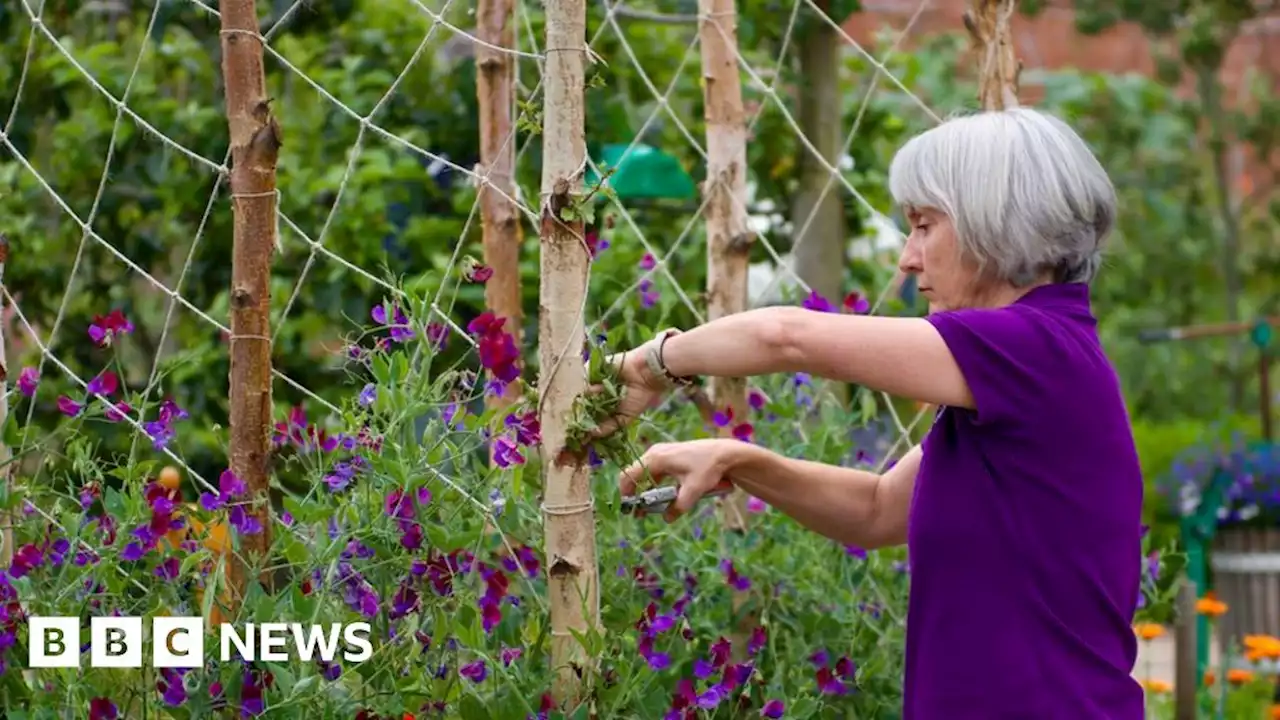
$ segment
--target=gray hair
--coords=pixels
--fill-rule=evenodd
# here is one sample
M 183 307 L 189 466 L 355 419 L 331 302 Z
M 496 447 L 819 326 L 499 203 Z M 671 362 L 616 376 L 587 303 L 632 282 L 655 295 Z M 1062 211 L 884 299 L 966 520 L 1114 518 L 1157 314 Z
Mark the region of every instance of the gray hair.
M 1090 282 L 1099 269 L 1104 241 L 1112 228 L 1116 213 L 1116 192 L 1106 172 L 1080 136 L 1061 120 L 1028 107 L 956 117 L 911 139 L 896 154 L 889 170 L 889 188 L 897 204 L 909 209 L 930 208 L 945 214 L 953 225 L 961 252 L 977 263 L 981 275 L 1025 287 L 1048 271 L 1056 282 Z

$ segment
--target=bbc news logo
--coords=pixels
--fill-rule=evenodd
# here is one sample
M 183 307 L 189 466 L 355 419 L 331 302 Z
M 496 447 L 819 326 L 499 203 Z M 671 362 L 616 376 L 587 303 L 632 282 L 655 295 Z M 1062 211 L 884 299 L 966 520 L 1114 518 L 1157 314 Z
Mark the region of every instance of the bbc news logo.
M 116 616 L 90 618 L 89 656 L 90 668 L 142 668 L 144 659 L 144 646 L 150 639 L 152 668 L 199 668 L 205 664 L 205 626 L 203 617 L 169 616 L 152 618 L 149 637 L 141 617 Z M 218 626 L 219 655 L 222 663 L 241 658 L 246 661 L 285 662 L 295 658 L 305 661 L 316 659 L 331 664 L 337 656 L 350 663 L 362 662 L 371 658 L 370 624 L 360 623 L 317 625 L 297 623 L 278 623 L 246 624 L 242 630 L 225 623 Z M 34 616 L 29 618 L 29 668 L 75 668 L 81 666 L 81 623 L 78 617 Z

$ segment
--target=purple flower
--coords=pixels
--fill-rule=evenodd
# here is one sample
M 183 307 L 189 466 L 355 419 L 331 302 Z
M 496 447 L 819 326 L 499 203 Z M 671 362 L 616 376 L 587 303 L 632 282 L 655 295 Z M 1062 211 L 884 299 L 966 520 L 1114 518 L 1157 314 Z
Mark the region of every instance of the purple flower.
M 262 532 L 263 528 L 262 524 L 258 518 L 245 510 L 243 505 L 235 505 L 231 510 L 228 517 L 229 521 L 234 528 L 243 535 L 254 535 Z
M 185 703 L 187 697 L 182 676 L 187 671 L 184 669 L 161 668 L 161 679 L 157 681 L 156 685 L 163 701 L 170 706 L 177 707 Z
M 738 590 L 748 590 L 751 586 L 751 582 L 749 578 L 740 574 L 736 569 L 733 563 L 727 559 L 722 561 L 721 568 L 725 574 L 727 583 L 732 587 Z
M 660 298 L 659 294 L 655 289 L 651 280 L 645 279 L 640 282 L 638 288 L 641 298 L 641 306 L 646 309 L 654 307 Z
M 332 492 L 339 492 L 346 489 L 364 466 L 365 460 L 358 456 L 346 461 L 336 462 L 331 472 L 325 476 L 324 480 Z
M 371 311 L 371 318 L 380 325 L 389 326 L 389 333 L 392 340 L 396 342 L 404 342 L 413 337 L 415 333 L 409 325 L 409 320 L 401 308 L 397 305 L 393 306 L 393 322 L 389 322 L 388 312 L 384 303 L 373 307 Z
M 505 468 L 509 467 L 513 464 L 523 464 L 525 460 L 514 441 L 504 436 L 498 436 L 493 443 L 493 459 L 500 467 Z
M 782 718 L 784 710 L 784 705 L 781 700 L 773 699 L 769 699 L 763 706 L 760 712 L 761 717 L 773 719 Z
M 807 309 L 822 312 L 833 312 L 834 309 L 830 301 L 815 291 L 811 291 L 802 303 L 802 306 Z
M 662 670 L 670 666 L 671 660 L 669 654 L 654 651 L 653 646 L 653 641 L 651 637 L 645 635 L 640 641 L 637 648 L 639 653 L 645 660 L 649 667 L 654 670 Z
M 699 708 L 709 710 L 716 708 L 724 699 L 727 693 L 720 685 L 713 685 L 697 697 L 696 704 Z
M 165 560 L 155 568 L 154 573 L 156 576 L 164 580 L 173 580 L 178 577 L 180 570 L 180 564 L 177 558 L 171 556 Z
M 483 659 L 463 665 L 459 670 L 459 674 L 477 684 L 484 681 L 487 676 L 487 667 Z
M 522 655 L 522 648 L 503 647 L 500 653 L 500 659 L 504 666 L 508 666 Z
M 165 448 L 175 434 L 174 424 L 178 421 L 189 417 L 189 413 L 180 407 L 170 398 L 166 398 L 160 405 L 157 419 L 144 424 L 144 429 L 152 440 L 153 447 L 158 450 Z
M 17 387 L 22 394 L 27 397 L 33 397 L 37 387 L 39 379 L 39 373 L 36 367 L 27 366 L 23 368 L 19 374 L 17 382 Z
M 358 397 L 359 404 L 366 407 L 372 405 L 377 396 L 377 389 L 375 384 L 369 383 L 363 388 Z

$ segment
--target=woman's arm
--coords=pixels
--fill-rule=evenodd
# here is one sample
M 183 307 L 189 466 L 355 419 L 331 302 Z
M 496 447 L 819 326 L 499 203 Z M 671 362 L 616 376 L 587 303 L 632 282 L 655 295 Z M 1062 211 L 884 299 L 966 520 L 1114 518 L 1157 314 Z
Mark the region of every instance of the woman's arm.
M 897 396 L 934 404 L 973 408 L 974 402 L 964 376 L 939 332 L 923 318 L 899 318 L 835 314 L 794 307 L 769 307 L 725 316 L 668 339 L 663 348 L 663 363 L 674 376 L 746 377 L 783 372 L 805 372 L 830 379 L 859 384 Z
M 809 529 L 837 541 L 869 549 L 899 545 L 906 543 L 907 515 L 922 454 L 921 448 L 917 445 L 885 473 L 881 474 L 784 457 L 756 445 L 741 443 L 741 450 L 735 450 L 727 461 L 726 475 L 739 487 L 795 519 Z

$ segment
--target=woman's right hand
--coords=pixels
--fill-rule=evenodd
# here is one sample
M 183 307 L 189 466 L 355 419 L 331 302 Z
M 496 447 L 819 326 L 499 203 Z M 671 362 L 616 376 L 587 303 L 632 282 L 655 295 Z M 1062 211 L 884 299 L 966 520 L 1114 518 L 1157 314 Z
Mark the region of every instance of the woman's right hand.
M 666 479 L 674 479 L 678 486 L 678 496 L 663 516 L 669 522 L 690 511 L 703 496 L 720 485 L 745 451 L 752 446 L 735 439 L 711 438 L 672 443 L 653 444 L 635 463 L 621 471 L 618 481 L 622 496 L 633 496 L 639 488 L 640 481 L 646 474 L 657 484 Z

